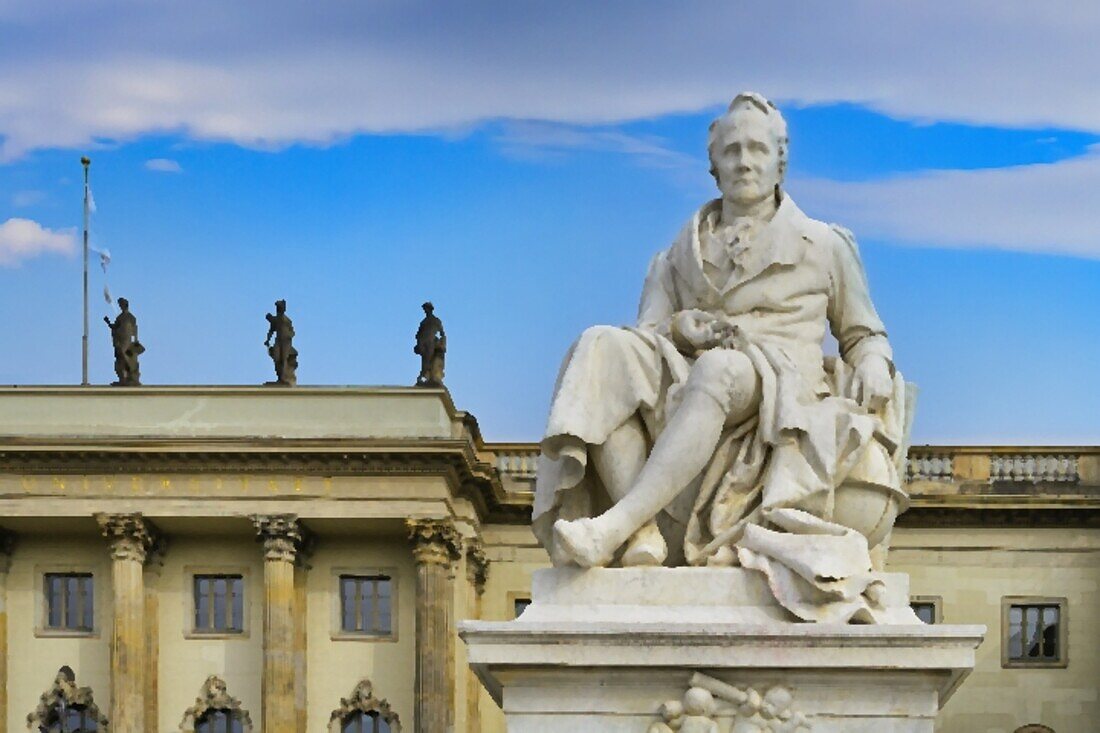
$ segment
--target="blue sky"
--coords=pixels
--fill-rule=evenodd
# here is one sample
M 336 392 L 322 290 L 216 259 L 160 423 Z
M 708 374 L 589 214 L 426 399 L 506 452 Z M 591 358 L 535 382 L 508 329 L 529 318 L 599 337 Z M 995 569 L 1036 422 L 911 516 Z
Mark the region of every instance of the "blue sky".
M 967 41 L 930 11 L 842 3 L 829 18 L 809 9 L 784 18 L 728 3 L 685 11 L 640 2 L 625 19 L 611 6 L 473 3 L 463 15 L 417 3 L 323 3 L 308 18 L 283 3 L 225 10 L 201 1 L 186 18 L 170 5 L 101 0 L 92 19 L 106 37 L 75 53 L 66 44 L 87 6 L 72 4 L 65 24 L 27 4 L 0 4 L 0 344 L 0 383 L 78 383 L 80 376 L 80 154 L 90 154 L 96 203 L 92 244 L 111 250 L 110 291 L 129 298 L 142 328 L 144 382 L 151 384 L 256 384 L 270 378 L 263 314 L 284 297 L 296 326 L 302 384 L 409 384 L 419 368 L 411 346 L 423 299 L 433 300 L 449 335 L 448 383 L 458 405 L 475 413 L 489 439 L 538 439 L 558 364 L 572 339 L 588 324 L 632 322 L 647 261 L 713 191 L 704 152 L 706 126 L 734 93 L 752 87 L 776 99 L 788 119 L 792 141 L 788 189 L 807 214 L 853 228 L 901 369 L 922 388 L 914 440 L 935 443 L 1095 444 L 1100 441 L 1100 192 L 1100 108 L 1089 72 L 1099 61 L 1087 34 L 1100 29 L 1096 12 L 1082 9 L 1069 24 L 977 3 L 951 7 Z M 113 378 L 101 271 L 92 271 L 92 381 Z M 725 30 L 755 23 L 762 30 L 732 47 L 716 45 Z M 1034 57 L 1003 56 L 1015 37 L 1028 38 Z

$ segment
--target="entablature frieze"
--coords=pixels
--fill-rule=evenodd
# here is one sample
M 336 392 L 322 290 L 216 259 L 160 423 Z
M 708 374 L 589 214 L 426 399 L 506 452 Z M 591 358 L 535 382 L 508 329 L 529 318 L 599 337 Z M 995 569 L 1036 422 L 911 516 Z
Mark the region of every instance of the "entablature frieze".
M 530 521 L 530 497 L 509 495 L 504 489 L 498 472 L 492 463 L 481 459 L 471 442 L 465 440 L 365 441 L 300 440 L 226 441 L 126 441 L 117 443 L 65 441 L 9 441 L 0 445 L 0 474 L 36 476 L 187 474 L 200 476 L 259 475 L 300 477 L 439 476 L 446 480 L 454 496 L 470 499 L 482 522 L 525 524 Z

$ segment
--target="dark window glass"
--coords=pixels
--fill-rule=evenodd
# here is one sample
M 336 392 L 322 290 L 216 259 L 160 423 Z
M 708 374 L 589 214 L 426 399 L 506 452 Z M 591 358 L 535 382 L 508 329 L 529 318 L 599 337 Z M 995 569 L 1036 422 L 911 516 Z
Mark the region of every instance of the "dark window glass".
M 342 733 L 390 733 L 391 730 L 389 724 L 381 718 L 377 712 L 373 711 L 366 712 L 358 711 L 343 719 L 341 729 Z
M 82 705 L 66 706 L 63 710 L 55 709 L 53 718 L 54 722 L 47 728 L 41 729 L 49 733 L 87 733 L 98 730 L 97 722 Z
M 88 632 L 94 629 L 94 608 L 93 575 L 85 573 L 46 573 L 44 580 L 44 590 L 46 602 L 46 625 L 48 629 Z
M 1061 661 L 1063 652 L 1060 648 L 1060 638 L 1061 610 L 1058 604 L 1012 604 L 1008 610 L 1007 656 L 1010 661 L 1041 664 Z
M 922 602 L 912 602 L 911 606 L 917 617 L 924 623 L 933 625 L 936 621 L 936 610 L 935 603 L 931 602 Z
M 514 618 L 518 618 L 527 608 L 531 604 L 531 600 L 527 598 L 518 598 L 514 600 Z
M 344 632 L 371 635 L 390 635 L 392 626 L 392 581 L 388 576 L 380 575 L 363 576 L 340 575 L 341 627 Z
M 239 633 L 243 631 L 243 578 L 239 575 L 194 575 L 194 599 L 195 619 L 194 628 L 196 632 L 227 633 Z
M 210 709 L 196 721 L 195 729 L 196 733 L 243 733 L 243 724 L 239 712 L 227 709 Z

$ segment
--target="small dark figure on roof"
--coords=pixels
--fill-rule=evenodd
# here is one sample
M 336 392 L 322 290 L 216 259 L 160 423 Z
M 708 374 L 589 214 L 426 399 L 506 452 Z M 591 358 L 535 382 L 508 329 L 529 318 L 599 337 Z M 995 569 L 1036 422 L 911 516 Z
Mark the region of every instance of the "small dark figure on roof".
M 138 358 L 145 350 L 138 340 L 138 328 L 136 318 L 129 310 L 129 303 L 124 297 L 117 300 L 121 312 L 112 324 L 110 317 L 104 316 L 104 321 L 111 330 L 115 361 L 114 366 L 118 380 L 111 384 L 117 386 L 140 386 L 140 372 Z
M 414 353 L 421 357 L 421 370 L 416 382 L 417 386 L 425 386 L 436 387 L 443 386 L 446 345 L 446 337 L 441 320 L 434 315 L 432 302 L 427 302 L 422 305 L 425 315 L 418 328 Z
M 292 341 L 295 334 L 291 319 L 286 314 L 286 300 L 278 300 L 275 304 L 276 310 L 275 314 L 267 313 L 266 318 L 269 323 L 269 329 L 264 344 L 268 348 L 268 352 L 273 360 L 277 379 L 269 384 L 288 386 L 297 385 L 296 370 L 298 366 L 298 351 L 292 346 Z M 272 345 L 272 336 L 275 340 Z

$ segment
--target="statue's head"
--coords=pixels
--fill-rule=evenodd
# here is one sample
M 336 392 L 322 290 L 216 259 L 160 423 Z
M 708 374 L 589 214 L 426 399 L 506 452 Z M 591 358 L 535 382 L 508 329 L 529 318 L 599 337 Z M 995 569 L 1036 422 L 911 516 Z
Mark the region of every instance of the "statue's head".
M 277 300 L 275 303 L 276 313 L 284 313 L 286 310 L 286 300 Z
M 119 308 L 124 312 L 128 310 L 129 304 L 128 299 L 120 297 L 117 301 Z
M 422 308 L 427 315 L 431 315 L 434 309 L 434 305 L 430 302 L 426 302 L 422 304 Z
M 711 171 L 724 198 L 740 205 L 753 205 L 772 195 L 778 199 L 787 164 L 788 142 L 786 122 L 774 104 L 756 92 L 744 92 L 736 96 L 725 113 L 712 122 L 708 134 L 708 152 L 711 164 Z

